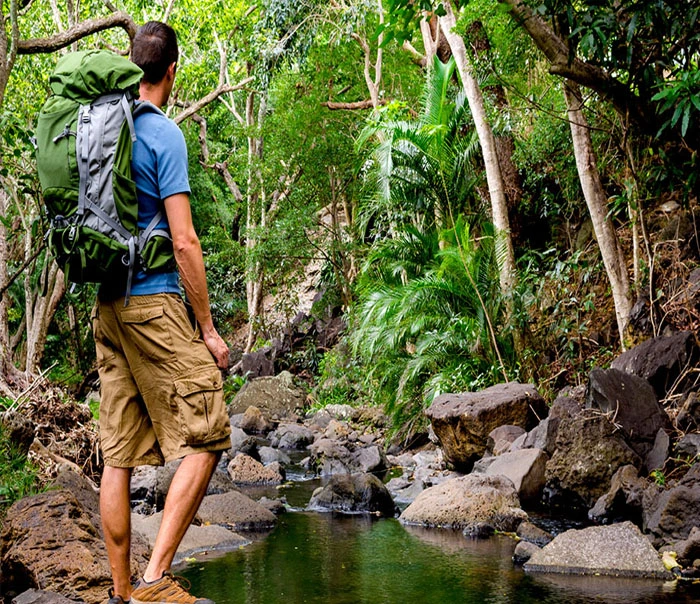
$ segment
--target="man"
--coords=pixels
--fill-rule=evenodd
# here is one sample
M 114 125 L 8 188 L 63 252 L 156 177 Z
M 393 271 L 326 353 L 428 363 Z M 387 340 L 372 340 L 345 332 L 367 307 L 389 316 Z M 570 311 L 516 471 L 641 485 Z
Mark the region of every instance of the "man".
M 133 42 L 131 59 L 145 72 L 140 85 L 140 101 L 152 104 L 135 114 L 136 141 L 133 147 L 132 171 L 138 194 L 140 228 L 144 228 L 160 209 L 165 215 L 158 228 L 170 230 L 177 270 L 135 274 L 128 306 L 124 305 L 125 284 L 102 285 L 92 320 L 101 382 L 100 433 L 105 466 L 100 489 L 100 510 L 113 580 L 109 604 L 173 603 L 212 604 L 210 600 L 193 598 L 168 572 L 177 549 L 200 504 L 221 453 L 230 446 L 230 426 L 223 399 L 220 369 L 228 366 L 228 348 L 215 329 L 211 317 L 202 252 L 191 218 L 186 148 L 182 132 L 158 108 L 165 105 L 171 93 L 176 72 L 178 50 L 175 32 L 166 24 L 151 21 L 140 28 Z M 183 459 L 174 476 L 165 503 L 163 517 L 150 560 L 142 578 L 133 587 L 130 582 L 130 480 L 133 467 L 146 464 L 160 465 L 173 459 Z M 193 329 L 179 292 L 178 271 L 197 324 Z

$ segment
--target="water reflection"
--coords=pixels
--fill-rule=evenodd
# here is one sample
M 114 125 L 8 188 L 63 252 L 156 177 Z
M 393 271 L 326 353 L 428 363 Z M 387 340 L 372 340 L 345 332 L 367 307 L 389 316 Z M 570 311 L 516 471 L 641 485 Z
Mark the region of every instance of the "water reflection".
M 700 601 L 700 587 L 670 591 L 662 582 L 524 574 L 511 563 L 514 542 L 508 537 L 498 536 L 485 540 L 465 539 L 460 532 L 404 527 L 392 519 L 377 520 L 369 517 L 295 512 L 280 516 L 280 524 L 267 538 L 219 558 L 192 565 L 181 572 L 192 582 L 194 593 L 211 598 L 219 604 L 317 604 L 407 603 L 442 604 L 455 602 L 482 604 L 582 604 L 594 601 L 603 603 L 667 604 Z

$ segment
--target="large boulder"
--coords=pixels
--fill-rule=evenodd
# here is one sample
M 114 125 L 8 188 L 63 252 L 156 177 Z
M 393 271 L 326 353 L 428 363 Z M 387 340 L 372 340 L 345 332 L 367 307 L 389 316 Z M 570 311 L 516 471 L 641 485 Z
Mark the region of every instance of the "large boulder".
M 667 543 L 687 539 L 693 527 L 700 527 L 700 464 L 695 464 L 678 483 L 663 490 L 658 489 L 645 491 L 643 517 L 644 529 L 652 534 L 658 544 Z
M 663 399 L 687 366 L 694 363 L 700 355 L 693 332 L 689 331 L 684 331 L 668 336 L 663 336 L 647 340 L 639 345 L 623 353 L 612 362 L 611 367 L 635 375 L 648 381 L 653 388 L 658 399 Z
M 473 527 L 486 526 L 496 530 L 511 532 L 516 530 L 519 524 L 528 517 L 521 508 L 516 489 L 510 480 L 502 476 L 486 476 L 473 474 L 449 480 L 444 483 L 425 490 L 404 510 L 399 519 L 402 523 L 433 527 L 456 528 L 469 530 Z
M 538 551 L 534 552 L 523 568 L 527 571 L 572 574 L 595 575 L 608 575 L 622 577 L 638 577 L 662 579 L 672 578 L 671 573 L 665 569 L 656 551 L 648 540 L 631 521 L 609 526 L 591 527 L 579 530 L 572 529 L 560 534 L 551 542 Z
M 431 422 L 432 428 L 444 451 L 445 459 L 457 469 L 468 471 L 476 460 L 483 456 L 487 448 L 489 432 L 502 425 L 519 426 L 526 430 L 533 428 L 543 418 L 547 415 L 548 410 L 543 398 L 532 385 L 511 382 L 493 386 L 482 391 L 456 394 L 444 394 L 437 397 L 425 412 Z
M 347 474 L 351 473 L 350 468 L 352 464 L 353 454 L 346 446 L 334 440 L 321 438 L 309 447 L 310 455 L 309 464 L 309 468 L 316 473 L 323 477 L 330 476 L 337 474 Z
M 21 593 L 32 587 L 59 593 L 73 600 L 92 602 L 103 601 L 111 584 L 111 576 L 109 563 L 99 528 L 72 492 L 60 489 L 25 498 L 15 503 L 8 511 L 4 521 L 4 527 L 0 542 L 0 552 L 2 588 L 5 593 Z M 134 554 L 132 558 L 132 568 L 137 572 L 144 572 L 146 562 L 145 557 Z
M 284 371 L 273 377 L 262 377 L 250 380 L 243 386 L 229 406 L 229 415 L 243 413 L 251 406 L 255 406 L 268 418 L 280 418 L 291 417 L 304 409 L 306 402 L 306 394 L 294 384 L 293 377 L 289 372 Z
M 229 464 L 227 469 L 232 482 L 238 485 L 263 485 L 268 484 L 272 485 L 281 484 L 284 478 L 276 466 L 266 466 L 249 456 L 239 453 Z
M 650 484 L 643 478 L 639 477 L 637 468 L 631 465 L 627 465 L 619 468 L 612 478 L 609 490 L 599 498 L 595 504 L 588 512 L 588 518 L 597 523 L 614 523 L 629 520 L 639 526 L 642 526 L 644 492 Z
M 364 473 L 348 475 L 334 475 L 325 486 L 319 488 L 314 492 L 308 505 L 308 509 L 312 511 L 330 511 L 346 513 L 356 513 L 360 512 L 371 513 L 386 517 L 392 517 L 395 512 L 395 505 L 389 492 L 382 482 L 375 475 Z
M 203 523 L 218 524 L 229 527 L 235 531 L 261 531 L 268 530 L 274 527 L 277 521 L 275 515 L 263 506 L 240 492 L 233 491 L 227 493 L 205 496 L 199 509 L 197 515 Z
M 645 463 L 644 467 L 647 468 L 647 457 L 652 450 L 659 430 L 671 431 L 671 423 L 669 417 L 658 402 L 656 394 L 648 382 L 641 377 L 615 369 L 604 370 L 594 369 L 590 372 L 587 394 L 587 408 L 598 409 L 609 415 L 612 422 L 621 429 L 631 447 Z
M 276 430 L 269 435 L 270 441 L 270 446 L 285 449 L 304 449 L 309 445 L 314 442 L 314 434 L 308 427 L 295 423 L 283 423 L 278 426 Z
M 608 491 L 613 474 L 622 466 L 630 464 L 637 468 L 641 467 L 642 461 L 626 442 L 619 430 L 604 416 L 598 411 L 588 410 L 574 416 L 562 417 L 557 431 L 556 450 L 546 466 L 544 497 L 549 504 L 583 512 L 593 506 L 600 496 Z
M 488 476 L 503 475 L 513 482 L 521 502 L 535 502 L 540 499 L 545 483 L 545 471 L 548 458 L 547 454 L 541 449 L 523 449 L 503 454 L 499 456 L 485 459 L 483 473 Z M 475 465 L 475 472 L 478 470 Z M 477 461 L 477 466 L 481 463 Z

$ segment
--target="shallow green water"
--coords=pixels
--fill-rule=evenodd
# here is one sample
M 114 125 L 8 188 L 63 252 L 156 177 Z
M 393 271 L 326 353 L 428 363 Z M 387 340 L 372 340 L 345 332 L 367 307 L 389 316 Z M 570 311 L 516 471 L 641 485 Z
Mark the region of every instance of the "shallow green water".
M 455 602 L 479 604 L 552 604 L 615 603 L 656 604 L 700 602 L 700 586 L 682 585 L 654 581 L 529 575 L 514 567 L 511 560 L 514 543 L 509 537 L 499 536 L 484 540 L 467 540 L 458 532 L 405 527 L 393 520 L 298 512 L 281 515 L 279 526 L 267 536 L 240 550 L 192 564 L 178 572 L 191 580 L 193 593 L 213 599 L 218 604 L 347 604 L 370 603 L 397 604 L 441 604 Z

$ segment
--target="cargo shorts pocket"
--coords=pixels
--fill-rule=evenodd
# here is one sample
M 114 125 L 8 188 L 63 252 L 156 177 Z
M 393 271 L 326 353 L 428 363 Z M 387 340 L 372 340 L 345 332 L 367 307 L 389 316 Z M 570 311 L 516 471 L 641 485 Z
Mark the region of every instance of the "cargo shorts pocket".
M 162 303 L 148 306 L 130 306 L 122 309 L 120 313 L 125 332 L 129 335 L 131 341 L 144 356 L 156 362 L 170 360 L 174 355 L 172 340 L 167 317 Z
M 185 376 L 175 380 L 175 389 L 177 394 L 179 414 L 182 432 L 187 445 L 199 445 L 222 439 L 228 434 L 229 420 L 224 401 L 221 375 L 217 367 L 203 367 Z

